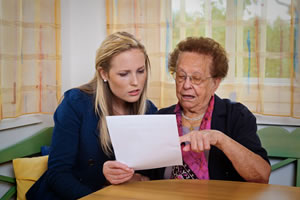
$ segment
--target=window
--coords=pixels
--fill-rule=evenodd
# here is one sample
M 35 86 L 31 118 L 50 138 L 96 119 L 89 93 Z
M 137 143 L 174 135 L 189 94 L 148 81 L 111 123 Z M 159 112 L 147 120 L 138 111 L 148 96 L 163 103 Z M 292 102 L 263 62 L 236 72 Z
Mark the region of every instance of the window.
M 60 39 L 60 1 L 56 0 L 50 0 L 44 1 L 40 0 L 32 1 L 6 0 L 0 0 L 0 95 L 0 120 L 6 118 L 14 118 L 21 115 L 35 113 L 53 113 L 57 105 L 58 100 L 61 96 L 60 91 L 61 87 L 60 72 L 61 62 Z
M 221 97 L 228 97 L 245 104 L 254 112 L 260 114 L 279 116 L 287 116 L 300 118 L 300 100 L 295 97 L 300 95 L 299 90 L 300 82 L 298 61 L 299 57 L 298 47 L 299 45 L 299 24 L 297 6 L 297 2 L 289 0 L 274 1 L 260 0 L 237 1 L 231 0 L 216 0 L 210 1 L 186 0 L 172 0 L 172 7 L 173 29 L 173 48 L 181 40 L 188 36 L 197 36 L 211 37 L 223 45 L 228 53 L 230 64 L 229 74 L 217 92 Z
M 107 34 L 117 31 L 127 31 L 136 35 L 145 45 L 149 54 L 152 67 L 152 73 L 148 97 L 156 102 L 157 107 L 165 107 L 177 102 L 175 94 L 174 83 L 166 68 L 168 61 L 168 54 L 179 41 L 189 36 L 203 36 L 213 38 L 225 47 L 229 58 L 229 72 L 216 93 L 223 98 L 228 98 L 244 103 L 252 112 L 266 116 L 273 116 L 300 119 L 300 83 L 299 58 L 299 22 L 300 2 L 293 0 L 177 0 L 169 0 L 161 1 L 157 0 L 133 1 L 121 0 L 117 1 L 107 1 Z

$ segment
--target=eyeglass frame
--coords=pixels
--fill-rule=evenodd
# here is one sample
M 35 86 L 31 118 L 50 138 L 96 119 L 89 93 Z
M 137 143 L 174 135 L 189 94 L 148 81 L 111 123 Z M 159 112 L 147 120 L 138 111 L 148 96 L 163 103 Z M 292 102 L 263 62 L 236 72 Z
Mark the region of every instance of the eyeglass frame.
M 189 78 L 191 83 L 194 85 L 200 85 L 204 83 L 204 82 L 210 78 L 214 78 L 215 77 L 210 77 L 200 78 L 199 83 L 194 82 L 195 80 L 195 78 L 193 78 L 193 73 L 194 74 L 199 72 L 196 72 L 192 73 L 192 75 L 188 75 L 185 71 L 179 71 L 185 74 L 184 78 L 182 80 L 176 79 L 176 74 L 179 74 L 176 71 L 172 73 L 172 76 L 176 82 L 176 80 L 180 83 L 184 82 L 188 79 L 186 78 Z

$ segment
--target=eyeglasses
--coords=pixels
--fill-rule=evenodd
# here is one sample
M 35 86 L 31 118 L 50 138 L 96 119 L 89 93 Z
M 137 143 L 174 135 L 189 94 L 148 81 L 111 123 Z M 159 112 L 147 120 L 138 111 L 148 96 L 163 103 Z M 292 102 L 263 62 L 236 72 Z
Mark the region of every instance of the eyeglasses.
M 178 82 L 181 83 L 186 81 L 186 80 L 188 76 L 192 84 L 196 85 L 200 85 L 204 83 L 207 79 L 212 78 L 214 77 L 208 77 L 202 78 L 200 74 L 201 73 L 196 72 L 189 76 L 183 71 L 178 71 L 180 72 L 175 72 L 172 74 L 174 79 Z

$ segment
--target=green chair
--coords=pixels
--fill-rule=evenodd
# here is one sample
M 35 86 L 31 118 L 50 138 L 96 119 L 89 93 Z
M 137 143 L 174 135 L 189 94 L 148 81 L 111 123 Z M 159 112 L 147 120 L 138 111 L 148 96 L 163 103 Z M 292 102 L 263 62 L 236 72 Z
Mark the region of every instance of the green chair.
M 300 187 L 300 155 L 299 157 L 300 153 L 300 128 L 296 128 L 295 130 L 290 133 L 292 134 L 296 137 L 298 138 L 295 138 L 294 145 L 297 145 L 297 150 L 296 150 L 298 155 L 297 159 L 296 163 L 297 161 L 296 167 L 297 165 L 296 172 L 297 172 L 296 177 L 296 186 L 299 187 Z
M 35 155 L 41 153 L 41 147 L 44 146 L 50 146 L 52 137 L 53 127 L 48 127 L 39 131 L 33 135 L 23 140 L 4 149 L 0 149 L 0 164 L 1 164 L 12 161 L 13 159 L 18 158 Z M 2 196 L 0 200 L 7 200 L 14 196 L 16 193 L 16 182 L 15 178 L 6 176 L 0 175 L 0 181 L 1 181 L 12 184 L 13 186 Z
M 282 158 L 283 160 L 271 166 L 272 170 L 273 171 L 277 169 L 287 165 L 293 162 L 296 162 L 297 169 L 296 172 L 296 186 L 300 188 L 300 128 L 296 128 L 295 130 L 290 133 L 286 129 L 279 127 L 272 126 L 270 127 L 263 128 L 258 131 L 259 136 L 263 146 L 267 151 L 269 157 L 278 158 Z

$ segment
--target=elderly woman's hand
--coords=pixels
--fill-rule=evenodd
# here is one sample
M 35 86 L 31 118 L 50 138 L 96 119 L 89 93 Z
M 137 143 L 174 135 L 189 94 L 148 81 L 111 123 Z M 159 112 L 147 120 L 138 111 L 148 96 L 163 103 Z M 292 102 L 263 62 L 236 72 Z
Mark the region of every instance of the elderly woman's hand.
M 106 161 L 103 166 L 103 173 L 106 179 L 112 184 L 120 184 L 130 180 L 132 177 L 133 179 L 134 171 L 134 170 L 130 168 L 126 165 L 117 161 Z
M 189 133 L 185 135 L 180 137 L 180 143 L 186 142 L 190 142 L 182 149 L 185 151 L 189 151 L 200 152 L 205 150 L 209 150 L 211 146 L 212 145 L 216 146 L 220 145 L 220 141 L 223 141 L 219 138 L 225 135 L 221 132 L 216 130 L 202 130 L 200 131 L 192 131 Z

